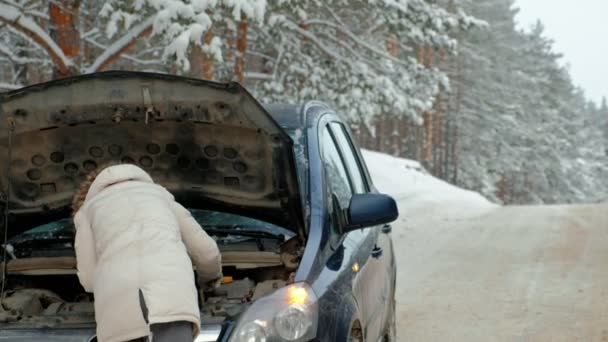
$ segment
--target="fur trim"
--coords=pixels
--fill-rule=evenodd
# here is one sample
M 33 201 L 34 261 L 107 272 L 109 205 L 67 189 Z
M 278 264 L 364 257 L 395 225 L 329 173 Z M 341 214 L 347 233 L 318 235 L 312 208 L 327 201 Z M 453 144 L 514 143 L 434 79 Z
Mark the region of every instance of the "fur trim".
M 75 194 L 72 201 L 72 215 L 75 215 L 78 211 L 83 205 L 85 201 L 90 188 L 93 183 L 99 174 L 104 170 L 109 167 L 123 164 L 119 162 L 109 162 L 98 167 L 87 175 L 85 180 L 80 184 L 79 188 Z

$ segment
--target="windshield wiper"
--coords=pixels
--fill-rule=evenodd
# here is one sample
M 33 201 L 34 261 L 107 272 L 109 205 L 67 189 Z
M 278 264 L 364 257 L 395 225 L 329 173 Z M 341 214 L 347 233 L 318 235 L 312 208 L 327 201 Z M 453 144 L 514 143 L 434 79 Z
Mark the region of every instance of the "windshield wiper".
M 236 236 L 241 236 L 255 238 L 259 239 L 263 238 L 268 239 L 273 239 L 281 242 L 285 241 L 285 234 L 276 234 L 264 231 L 241 229 L 237 226 L 215 226 L 213 227 L 206 227 L 204 230 L 210 235 Z M 225 228 L 219 228 L 221 227 L 227 227 Z

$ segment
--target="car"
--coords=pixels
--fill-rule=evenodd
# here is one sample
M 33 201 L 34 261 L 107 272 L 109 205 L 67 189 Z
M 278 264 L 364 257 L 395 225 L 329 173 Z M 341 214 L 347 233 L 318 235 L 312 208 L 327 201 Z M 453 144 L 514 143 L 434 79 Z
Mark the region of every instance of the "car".
M 72 195 L 87 173 L 110 161 L 138 164 L 175 195 L 220 246 L 225 280 L 216 290 L 200 290 L 201 332 L 195 341 L 395 341 L 395 264 L 390 225 L 399 215 L 394 199 L 377 191 L 347 124 L 328 106 L 317 101 L 298 105 L 274 104 L 263 106 L 238 83 L 218 83 L 162 74 L 112 71 L 61 79 L 0 94 L 0 153 L 3 206 L 3 229 L 8 239 L 4 246 L 3 308 L 0 312 L 0 341 L 95 341 L 95 325 L 92 295 L 85 293 L 78 283 L 73 245 L 74 229 L 69 206 Z

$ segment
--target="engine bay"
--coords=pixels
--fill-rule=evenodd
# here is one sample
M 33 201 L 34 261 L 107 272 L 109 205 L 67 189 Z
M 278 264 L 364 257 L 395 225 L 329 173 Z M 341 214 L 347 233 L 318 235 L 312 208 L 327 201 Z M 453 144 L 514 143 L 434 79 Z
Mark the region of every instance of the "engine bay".
M 80 284 L 76 274 L 76 260 L 73 247 L 74 229 L 69 218 L 34 228 L 10 239 L 7 248 L 9 258 L 0 264 L 7 271 L 5 294 L 0 310 L 0 329 L 76 328 L 95 327 L 94 294 L 86 293 Z M 299 237 L 284 231 L 278 232 L 274 227 L 265 225 L 265 229 L 249 224 L 249 229 L 234 227 L 230 228 L 208 225 L 205 229 L 216 241 L 222 255 L 223 283 L 213 290 L 207 290 L 197 285 L 202 324 L 216 324 L 234 320 L 247 309 L 252 302 L 292 283 L 304 247 Z
M 94 298 L 92 294 L 86 293 L 82 290 L 75 275 L 28 276 L 20 275 L 10 277 L 10 287 L 6 290 L 3 304 L 0 308 L 0 329 L 11 328 L 80 328 L 95 325 L 94 306 Z M 281 267 L 250 269 L 246 272 L 232 271 L 227 271 L 229 281 L 210 292 L 199 291 L 199 302 L 201 310 L 201 324 L 221 323 L 228 320 L 234 320 L 255 300 L 269 294 L 278 289 L 290 283 L 290 272 Z

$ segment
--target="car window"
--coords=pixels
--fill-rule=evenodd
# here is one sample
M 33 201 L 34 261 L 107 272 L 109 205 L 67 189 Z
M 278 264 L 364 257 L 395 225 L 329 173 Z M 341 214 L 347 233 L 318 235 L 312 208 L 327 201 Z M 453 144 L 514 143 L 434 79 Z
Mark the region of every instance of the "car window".
M 320 138 L 321 153 L 327 181 L 331 193 L 335 194 L 342 209 L 349 207 L 348 206 L 353 192 L 349 181 L 347 172 L 341 156 L 337 148 L 333 138 L 327 126 L 323 128 Z
M 284 129 L 294 142 L 294 151 L 300 189 L 301 194 L 307 194 L 308 184 L 308 173 L 309 165 L 307 151 L 307 142 L 305 130 L 300 128 L 294 129 L 288 129 Z
M 368 186 L 361 170 L 359 161 L 353 150 L 353 146 L 350 140 L 347 136 L 343 125 L 339 123 L 331 123 L 330 125 L 335 139 L 342 153 L 343 158 L 350 175 L 353 188 L 355 193 L 364 193 L 368 192 Z

